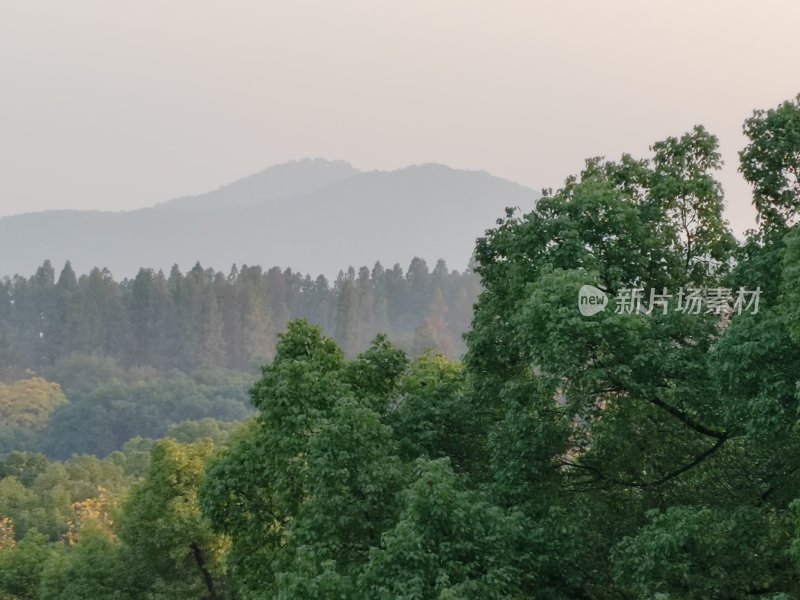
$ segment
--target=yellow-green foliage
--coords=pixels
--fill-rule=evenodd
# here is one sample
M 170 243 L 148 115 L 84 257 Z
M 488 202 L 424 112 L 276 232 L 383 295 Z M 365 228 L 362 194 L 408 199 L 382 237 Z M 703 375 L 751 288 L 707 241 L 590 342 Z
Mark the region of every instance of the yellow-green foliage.
M 34 377 L 11 384 L 0 383 L 0 426 L 13 426 L 36 430 L 43 428 L 46 424 L 51 413 L 60 405 L 67 403 L 67 400 L 58 384 L 38 377 Z

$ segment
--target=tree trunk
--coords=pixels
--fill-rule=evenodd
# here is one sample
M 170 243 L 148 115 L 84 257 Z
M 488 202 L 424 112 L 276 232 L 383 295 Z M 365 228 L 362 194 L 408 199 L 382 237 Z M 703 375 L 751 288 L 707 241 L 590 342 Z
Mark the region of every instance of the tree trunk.
M 201 549 L 196 543 L 192 542 L 191 547 L 195 561 L 202 574 L 209 593 L 208 600 L 220 600 L 216 592 L 213 579 L 205 564 Z

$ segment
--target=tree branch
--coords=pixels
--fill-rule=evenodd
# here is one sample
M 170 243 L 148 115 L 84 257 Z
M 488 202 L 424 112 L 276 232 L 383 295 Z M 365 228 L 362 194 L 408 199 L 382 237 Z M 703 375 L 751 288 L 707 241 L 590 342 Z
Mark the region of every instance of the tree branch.
M 724 431 L 720 431 L 709 428 L 695 421 L 685 413 L 665 402 L 656 398 L 648 398 L 647 401 L 661 408 L 677 418 L 686 425 L 697 432 L 707 436 L 715 438 L 719 440 L 723 440 L 728 438 L 728 433 Z
M 590 471 L 594 473 L 602 480 L 617 485 L 628 487 L 635 487 L 641 489 L 651 489 L 660 486 L 677 477 L 696 466 L 713 454 L 729 439 L 725 433 L 715 444 L 698 455 L 693 459 L 679 468 L 670 472 L 656 480 L 648 481 L 622 480 L 609 476 L 596 467 L 589 465 L 584 465 L 565 459 L 561 459 L 562 465 Z

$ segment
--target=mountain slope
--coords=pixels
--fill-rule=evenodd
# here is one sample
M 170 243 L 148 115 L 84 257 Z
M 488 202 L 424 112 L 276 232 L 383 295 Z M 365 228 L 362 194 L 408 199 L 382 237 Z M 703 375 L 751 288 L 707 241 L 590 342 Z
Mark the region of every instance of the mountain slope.
M 361 172 L 345 161 L 328 161 L 320 158 L 312 159 L 307 158 L 270 167 L 258 173 L 245 177 L 211 192 L 199 195 L 182 197 L 159 204 L 155 208 L 186 209 L 200 209 L 236 208 L 313 192 L 335 182 L 357 175 Z
M 519 206 L 528 212 L 539 195 L 528 188 L 479 171 L 462 171 L 431 163 L 388 172 L 376 171 L 345 176 L 318 189 L 286 198 L 267 185 L 250 187 L 250 194 L 201 196 L 195 208 L 188 199 L 131 212 L 53 211 L 0 218 L 0 276 L 17 273 L 30 274 L 47 258 L 58 268 L 69 258 L 79 273 L 95 266 L 106 266 L 118 277 L 130 277 L 142 266 L 167 269 L 176 262 L 185 270 L 199 260 L 203 265 L 224 269 L 233 263 L 287 266 L 302 272 L 331 276 L 349 265 L 372 265 L 376 259 L 388 266 L 396 262 L 406 265 L 416 255 L 431 262 L 443 257 L 451 268 L 464 268 L 470 258 L 476 237 L 503 215 L 505 206 Z M 238 206 L 219 208 L 218 203 L 225 205 L 234 196 Z M 222 189 L 245 189 L 236 182 Z

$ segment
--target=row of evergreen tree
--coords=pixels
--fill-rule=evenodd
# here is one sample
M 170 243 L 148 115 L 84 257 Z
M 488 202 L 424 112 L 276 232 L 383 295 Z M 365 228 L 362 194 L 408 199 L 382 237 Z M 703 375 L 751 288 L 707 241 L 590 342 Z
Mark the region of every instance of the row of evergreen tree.
M 58 276 L 48 260 L 29 279 L 18 275 L 0 280 L 0 365 L 8 369 L 41 369 L 74 352 L 104 354 L 126 367 L 141 366 L 192 371 L 198 368 L 249 369 L 273 357 L 278 335 L 292 319 L 303 318 L 324 328 L 351 356 L 367 347 L 377 333 L 385 333 L 400 346 L 415 355 L 429 348 L 457 357 L 463 352 L 462 334 L 469 326 L 472 308 L 481 284 L 473 270 L 451 271 L 441 259 L 431 271 L 425 261 L 416 257 L 405 271 L 398 264 L 387 270 L 379 262 L 371 269 L 364 267 L 341 272 L 332 284 L 323 275 L 315 278 L 275 267 L 265 271 L 259 266 L 233 266 L 228 274 L 198 265 L 183 274 L 176 264 L 168 274 L 143 267 L 133 279 L 115 280 L 107 269 L 96 269 L 78 277 L 68 261 Z

